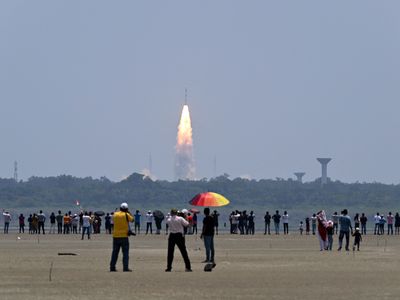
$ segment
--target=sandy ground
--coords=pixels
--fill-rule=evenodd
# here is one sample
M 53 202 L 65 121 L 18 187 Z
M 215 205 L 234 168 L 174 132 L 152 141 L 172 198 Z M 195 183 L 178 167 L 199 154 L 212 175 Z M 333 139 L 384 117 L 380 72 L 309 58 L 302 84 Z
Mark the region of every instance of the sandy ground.
M 187 236 L 187 246 L 192 263 L 193 273 L 184 273 L 184 265 L 179 251 L 175 251 L 175 259 L 172 273 L 165 273 L 167 239 L 165 235 L 157 236 L 143 236 L 131 237 L 130 266 L 134 271 L 130 273 L 117 272 L 113 273 L 108 272 L 111 249 L 111 237 L 104 234 L 95 236 L 90 240 L 81 241 L 78 236 L 41 235 L 39 240 L 37 236 L 24 234 L 19 241 L 16 234 L 4 235 L 0 234 L 0 299 L 166 299 L 174 296 L 174 299 L 344 299 L 400 299 L 400 236 L 383 237 L 369 236 L 365 238 L 360 252 L 320 252 L 316 237 L 294 235 L 266 236 L 259 234 L 254 236 L 220 235 L 215 238 L 217 266 L 212 273 L 203 271 L 204 248 L 201 240 L 194 236 Z M 76 252 L 78 256 L 59 256 L 59 252 Z M 120 256 L 117 269 L 122 269 Z M 50 281 L 49 274 L 52 263 L 53 267 Z M 335 236 L 335 249 L 338 240 Z

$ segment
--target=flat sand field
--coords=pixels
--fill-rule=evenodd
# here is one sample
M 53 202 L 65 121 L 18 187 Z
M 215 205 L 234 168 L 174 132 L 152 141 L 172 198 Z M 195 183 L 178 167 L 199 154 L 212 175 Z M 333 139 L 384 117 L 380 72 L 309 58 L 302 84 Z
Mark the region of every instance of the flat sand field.
M 166 299 L 171 298 L 180 299 L 400 299 L 400 236 L 365 236 L 359 252 L 337 252 L 337 236 L 335 236 L 335 252 L 320 251 L 316 237 L 294 234 L 287 236 L 267 236 L 260 234 L 253 236 L 246 236 L 223 234 L 215 237 L 217 267 L 211 272 L 203 272 L 204 248 L 201 240 L 195 236 L 187 236 L 186 241 L 193 272 L 189 273 L 184 272 L 184 266 L 179 250 L 176 249 L 172 273 L 165 273 L 167 239 L 165 235 L 139 236 L 131 237 L 130 260 L 131 273 L 121 272 L 121 253 L 118 263 L 118 273 L 109 273 L 109 266 L 112 238 L 104 234 L 92 236 L 91 240 L 81 241 L 79 235 L 20 235 L 14 233 L 7 235 L 0 234 L 0 299 Z M 76 252 L 77 256 L 58 256 L 59 252 Z

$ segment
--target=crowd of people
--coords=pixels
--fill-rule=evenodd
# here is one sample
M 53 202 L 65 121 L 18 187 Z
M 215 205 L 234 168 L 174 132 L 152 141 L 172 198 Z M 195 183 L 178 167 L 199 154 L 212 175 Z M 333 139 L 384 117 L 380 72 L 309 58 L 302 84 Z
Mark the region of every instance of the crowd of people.
M 16 218 L 19 233 L 24 233 L 27 224 L 29 234 L 45 234 L 46 232 L 52 234 L 81 234 L 84 226 L 84 215 L 90 216 L 87 219 L 90 234 L 97 234 L 101 233 L 103 223 L 105 232 L 109 234 L 113 232 L 114 223 L 113 218 L 114 212 L 107 213 L 103 215 L 96 212 L 80 210 L 77 214 L 70 211 L 63 213 L 59 210 L 56 215 L 53 211 L 48 217 L 41 211 L 30 214 L 27 218 L 24 214 L 17 215 Z M 246 210 L 242 211 L 236 210 L 231 212 L 228 218 L 231 234 L 254 235 L 256 226 L 256 215 L 252 210 L 248 214 Z M 373 233 L 376 235 L 400 235 L 400 216 L 398 212 L 393 215 L 391 211 L 386 215 L 378 213 L 371 218 L 373 221 Z M 287 210 L 281 215 L 277 209 L 274 214 L 270 214 L 267 210 L 261 221 L 264 234 L 280 234 L 282 228 L 284 235 L 289 234 L 289 223 L 290 219 Z M 162 230 L 162 224 L 166 217 L 170 217 L 169 213 L 165 216 L 157 211 L 148 210 L 144 217 L 146 227 L 145 234 L 153 234 L 153 225 L 155 225 L 155 234 L 161 234 Z M 298 226 L 291 224 L 291 230 L 298 229 L 299 233 L 308 235 L 317 233 L 317 213 L 314 213 L 300 221 Z M 199 211 L 197 209 L 189 210 L 183 209 L 182 211 L 189 224 L 184 230 L 184 234 L 198 234 L 197 228 Z M 356 213 L 352 220 L 353 228 L 359 228 L 362 235 L 367 234 L 367 224 L 369 221 L 365 213 Z M 137 209 L 133 215 L 134 231 L 137 235 L 141 233 L 142 213 Z M 9 232 L 10 224 L 14 219 L 8 211 L 3 210 L 4 230 L 5 235 Z M 340 215 L 335 211 L 331 217 L 333 234 L 338 234 Z M 209 213 L 213 217 L 215 224 L 215 233 L 218 234 L 220 214 L 217 210 Z M 168 224 L 165 224 L 165 234 L 168 234 Z
M 23 214 L 17 216 L 19 234 L 25 232 L 25 221 L 28 221 L 28 234 L 81 234 L 82 241 L 86 234 L 89 240 L 92 234 L 100 234 L 104 218 L 105 233 L 113 235 L 113 249 L 110 264 L 110 272 L 116 271 L 116 264 L 119 252 L 122 248 L 123 260 L 123 271 L 129 272 L 129 235 L 140 234 L 142 217 L 141 212 L 130 213 L 127 203 L 122 203 L 119 209 L 109 213 L 98 211 L 94 212 L 82 210 L 78 213 L 67 212 L 63 213 L 59 210 L 57 214 L 53 212 L 47 217 L 43 211 L 32 213 L 26 220 Z M 321 251 L 333 249 L 334 235 L 338 235 L 338 252 L 343 248 L 343 239 L 346 252 L 350 250 L 350 236 L 353 236 L 353 251 L 359 251 L 362 240 L 362 236 L 367 234 L 367 225 L 368 219 L 365 213 L 356 213 L 352 219 L 345 208 L 340 214 L 334 212 L 329 219 L 323 209 L 300 222 L 298 229 L 301 236 L 305 230 L 305 235 L 317 235 Z M 153 234 L 153 222 L 157 228 L 155 234 L 161 234 L 162 223 L 165 219 L 165 234 L 169 234 L 167 264 L 166 272 L 171 272 L 175 245 L 180 250 L 186 266 L 186 271 L 191 272 L 190 260 L 185 245 L 185 235 L 197 234 L 198 215 L 200 211 L 196 209 L 188 210 L 184 209 L 180 211 L 173 209 L 164 217 L 163 212 L 149 210 L 145 215 L 146 229 L 145 234 Z M 206 252 L 205 262 L 210 270 L 215 267 L 214 234 L 218 234 L 220 214 L 216 209 L 211 213 L 210 208 L 205 208 L 202 228 L 200 238 L 203 239 Z M 256 216 L 254 212 L 234 210 L 228 217 L 231 234 L 255 235 Z M 374 235 L 400 235 L 400 214 L 390 212 L 385 216 L 379 213 L 373 216 L 374 230 Z M 273 215 L 266 211 L 262 221 L 265 235 L 271 235 L 271 226 L 273 222 L 273 231 L 276 235 L 280 235 L 281 225 L 283 223 L 283 235 L 289 235 L 289 213 L 285 210 L 282 215 L 277 209 Z M 8 211 L 3 210 L 4 232 L 7 235 L 13 218 Z M 130 223 L 134 224 L 131 229 Z

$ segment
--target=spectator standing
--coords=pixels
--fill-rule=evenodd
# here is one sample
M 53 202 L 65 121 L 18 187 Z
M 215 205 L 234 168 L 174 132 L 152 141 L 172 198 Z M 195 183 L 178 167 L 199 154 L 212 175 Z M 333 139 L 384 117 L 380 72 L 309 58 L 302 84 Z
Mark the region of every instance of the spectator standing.
M 33 223 L 33 217 L 31 213 L 28 218 L 28 224 L 29 234 L 33 234 L 33 226 L 32 221 Z
M 57 224 L 58 234 L 62 234 L 63 232 L 63 215 L 62 215 L 60 210 L 59 209 L 58 214 L 56 217 Z
M 45 234 L 44 224 L 45 224 L 46 217 L 42 210 L 41 209 L 38 215 L 38 234 L 40 234 L 42 228 L 42 233 Z
M 9 229 L 9 225 L 11 221 L 11 215 L 8 211 L 4 211 L 4 209 L 3 209 L 4 225 L 4 234 L 8 234 Z
M 113 249 L 110 264 L 110 271 L 115 273 L 116 269 L 116 265 L 120 249 L 122 249 L 123 259 L 123 272 L 130 272 L 133 270 L 129 269 L 129 240 L 128 235 L 129 227 L 129 223 L 134 221 L 134 217 L 129 212 L 127 203 L 122 203 L 120 206 L 120 211 L 114 213 L 113 219 L 114 219 L 113 245 Z
M 361 228 L 361 234 L 367 235 L 366 234 L 366 228 L 368 219 L 367 218 L 363 212 L 360 218 Z
M 308 217 L 305 218 L 306 230 L 306 235 L 309 235 L 310 233 L 310 218 Z
M 352 235 L 354 238 L 353 250 L 354 252 L 357 245 L 357 251 L 359 251 L 360 247 L 360 243 L 362 240 L 362 236 L 360 232 L 359 228 L 356 228 L 354 234 Z
M 387 232 L 388 236 L 389 234 L 393 235 L 393 226 L 394 218 L 391 212 L 390 211 L 387 217 Z
M 75 213 L 72 217 L 71 223 L 72 227 L 72 233 L 74 234 L 78 234 L 78 228 L 79 220 L 79 216 L 76 214 Z
M 333 228 L 334 234 L 336 234 L 337 236 L 338 232 L 339 222 L 339 217 L 337 212 L 334 212 L 333 216 L 332 214 Z
M 164 219 L 164 215 L 159 214 L 155 215 L 153 214 L 155 224 L 156 228 L 156 233 L 157 235 L 161 234 L 162 226 L 162 222 Z
M 139 210 L 136 210 L 136 212 L 134 216 L 134 220 L 135 232 L 136 233 L 140 234 L 141 218 L 141 214 Z
M 216 211 L 218 210 L 214 210 L 213 215 L 212 213 L 213 220 L 214 218 L 215 234 L 218 235 L 219 220 L 219 216 L 220 214 Z
M 398 212 L 395 215 L 395 234 L 399 235 L 400 233 L 400 216 Z
M 90 239 L 90 233 L 91 219 L 87 212 L 85 211 L 82 217 L 82 238 L 81 238 L 83 241 L 85 233 L 87 233 L 88 239 Z
M 248 220 L 248 230 L 249 234 L 254 235 L 255 233 L 255 215 L 253 211 L 251 211 L 247 218 Z
M 114 212 L 111 212 L 111 221 L 110 219 L 111 227 L 111 231 L 113 234 L 114 228 L 114 217 L 113 219 Z
M 154 218 L 151 210 L 149 210 L 145 217 L 146 217 L 146 235 L 147 235 L 149 230 L 150 230 L 150 234 L 152 234 L 152 226 L 153 220 Z
M 79 216 L 78 214 L 79 218 L 79 227 L 78 231 L 80 235 L 81 234 L 83 223 L 83 211 L 80 211 Z
M 340 251 L 342 248 L 342 243 L 344 236 L 346 239 L 346 245 L 345 247 L 346 251 L 349 251 L 349 239 L 350 232 L 351 230 L 351 234 L 353 230 L 351 224 L 351 220 L 349 216 L 347 215 L 348 213 L 347 209 L 344 209 L 339 219 L 340 223 L 339 245 L 338 251 Z
M 111 217 L 109 213 L 107 213 L 105 217 L 105 229 L 107 234 L 111 234 Z
M 271 216 L 267 210 L 264 216 L 265 230 L 264 234 L 265 236 L 268 232 L 268 235 L 270 235 L 270 230 Z
M 71 219 L 70 217 L 66 212 L 63 218 L 64 228 L 63 233 L 65 234 L 69 234 L 70 232 L 70 223 Z
M 197 229 L 198 217 L 196 212 L 194 212 L 193 215 L 192 219 L 193 221 L 193 234 L 196 234 L 197 236 L 198 231 Z
M 204 240 L 204 244 L 206 252 L 206 257 L 205 261 L 202 262 L 206 263 L 211 263 L 215 264 L 214 257 L 215 257 L 214 242 L 214 220 L 212 216 L 210 216 L 210 209 L 205 207 L 204 211 L 204 215 L 202 231 L 200 238 Z
M 284 232 L 284 234 L 288 234 L 289 232 L 289 216 L 287 212 L 288 211 L 284 211 L 284 213 L 282 217 Z
M 185 244 L 184 228 L 190 225 L 183 217 L 177 215 L 177 209 L 172 209 L 170 213 L 170 217 L 166 221 L 169 226 L 169 230 L 170 232 L 168 240 L 168 246 L 167 265 L 166 272 L 171 272 L 172 268 L 172 264 L 174 256 L 174 251 L 175 245 L 177 245 L 185 262 L 186 272 L 191 272 L 191 266 Z
M 280 215 L 278 210 L 276 210 L 276 212 L 272 217 L 272 218 L 274 222 L 275 230 L 275 234 L 278 235 L 279 235 L 279 227 L 280 223 L 281 215 Z
M 381 218 L 379 212 L 374 216 L 375 227 L 374 228 L 374 235 L 378 234 L 379 236 L 380 232 L 380 222 Z
M 383 215 L 382 215 L 380 219 L 379 226 L 379 231 L 381 235 L 384 235 L 385 231 L 385 228 L 384 227 L 387 222 Z
M 358 213 L 357 212 L 354 218 L 354 228 L 360 228 L 360 218 Z
M 303 233 L 303 221 L 300 221 L 299 227 L 300 235 L 304 234 Z
M 333 244 L 333 240 L 334 230 L 333 223 L 332 221 L 328 221 L 327 230 L 326 228 L 327 233 L 328 243 L 328 250 L 331 251 L 332 251 Z
M 52 212 L 49 218 L 50 220 L 50 228 L 49 232 L 51 235 L 51 233 L 55 234 L 55 229 L 56 217 L 54 213 L 55 212 Z
M 25 222 L 25 218 L 23 214 L 20 214 L 19 219 L 19 233 L 24 233 Z
M 38 216 L 35 212 L 32 217 L 32 233 L 37 234 L 38 232 Z
M 317 219 L 315 212 L 311 218 L 312 230 L 312 234 L 314 235 L 316 234 L 317 220 Z

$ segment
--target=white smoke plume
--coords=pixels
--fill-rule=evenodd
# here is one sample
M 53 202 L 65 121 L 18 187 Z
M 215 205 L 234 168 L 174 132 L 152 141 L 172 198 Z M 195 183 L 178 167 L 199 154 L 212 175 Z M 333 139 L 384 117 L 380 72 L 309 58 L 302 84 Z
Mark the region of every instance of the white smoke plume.
M 178 128 L 177 139 L 177 143 L 175 148 L 176 152 L 175 165 L 175 179 L 189 180 L 193 180 L 195 177 L 195 166 L 193 152 L 193 142 L 191 120 L 188 105 L 184 105 L 183 108 Z

